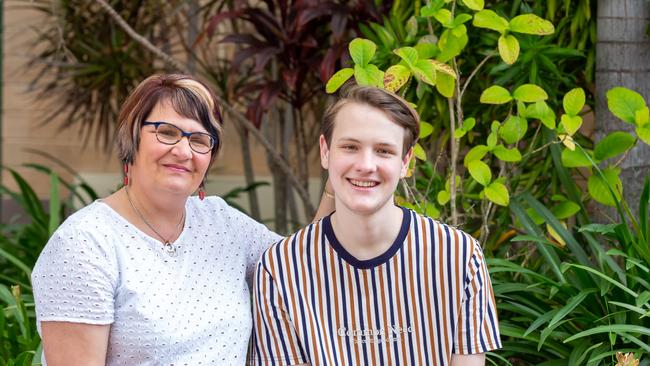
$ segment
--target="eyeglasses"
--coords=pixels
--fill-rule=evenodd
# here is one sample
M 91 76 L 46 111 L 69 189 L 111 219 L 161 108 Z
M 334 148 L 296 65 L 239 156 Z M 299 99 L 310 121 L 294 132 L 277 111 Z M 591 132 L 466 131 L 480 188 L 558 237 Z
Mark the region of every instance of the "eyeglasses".
M 204 154 L 208 153 L 212 150 L 216 143 L 216 138 L 210 134 L 201 132 L 186 132 L 173 124 L 165 122 L 153 122 L 143 121 L 142 126 L 154 125 L 156 132 L 156 137 L 159 142 L 168 145 L 173 145 L 179 142 L 184 137 L 188 138 L 190 148 L 197 153 Z

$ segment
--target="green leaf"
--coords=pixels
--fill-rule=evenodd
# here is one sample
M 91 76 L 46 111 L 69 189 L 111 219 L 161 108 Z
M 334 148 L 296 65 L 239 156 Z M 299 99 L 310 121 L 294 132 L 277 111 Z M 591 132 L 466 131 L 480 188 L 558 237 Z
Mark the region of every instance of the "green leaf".
M 419 60 L 416 64 L 411 67 L 411 69 L 416 77 L 422 81 L 430 85 L 436 85 L 436 73 L 435 68 L 432 63 L 428 62 L 430 60 Z
M 455 138 L 458 139 L 462 137 L 468 132 L 472 130 L 476 123 L 475 118 L 471 117 L 466 119 L 462 122 L 462 123 L 461 127 L 455 130 L 454 135 Z
M 636 112 L 647 106 L 643 98 L 639 93 L 623 87 L 615 87 L 607 92 L 606 94 L 608 102 L 608 107 L 615 116 L 628 123 L 635 124 Z
M 496 146 L 497 142 L 497 133 L 493 132 L 492 132 L 488 135 L 487 142 L 487 146 L 491 149 L 492 149 Z
M 437 196 L 437 200 L 440 205 L 443 206 L 449 202 L 450 198 L 450 194 L 449 192 L 445 190 L 442 190 L 438 192 Z
M 537 35 L 548 35 L 554 33 L 555 29 L 552 23 L 536 15 L 532 14 L 523 14 L 515 17 L 509 23 L 509 29 L 514 32 Z
M 490 150 L 486 145 L 477 145 L 475 146 L 469 150 L 465 156 L 464 161 L 463 163 L 465 167 L 468 167 L 468 164 L 473 161 L 482 159 Z
M 356 38 L 351 41 L 349 45 L 349 49 L 350 55 L 354 62 L 358 65 L 364 66 L 368 64 L 374 55 L 376 51 L 376 47 L 375 43 L 369 40 L 361 38 Z
M 484 189 L 485 196 L 491 201 L 496 204 L 502 206 L 509 206 L 509 194 L 507 189 L 505 185 L 497 181 L 490 183 L 490 185 Z
M 418 53 L 418 59 L 430 59 L 436 56 L 440 51 L 437 45 L 431 43 L 421 42 L 423 37 L 419 40 L 419 43 L 414 46 Z
M 467 7 L 471 9 L 471 10 L 478 11 L 482 10 L 484 7 L 484 0 L 461 0 L 461 4 L 462 3 Z
M 413 149 L 414 154 L 419 160 L 426 161 L 427 159 L 426 153 L 422 146 L 418 143 L 416 143 Z
M 344 68 L 335 73 L 328 81 L 326 85 L 326 92 L 331 94 L 340 88 L 354 73 L 354 69 L 350 68 Z
M 565 95 L 563 99 L 563 107 L 566 114 L 573 116 L 578 115 L 585 103 L 585 91 L 581 88 L 574 88 Z
M 585 154 L 582 149 L 578 149 L 572 150 L 565 148 L 562 152 L 561 157 L 562 165 L 569 168 L 582 167 L 588 167 L 592 165 L 591 161 L 589 159 L 586 154 L 590 152 L 587 149 Z
M 604 179 L 597 173 L 590 176 L 588 180 L 588 192 L 596 201 L 604 205 L 611 206 L 616 206 L 616 201 L 620 201 L 623 188 L 619 175 L 621 170 L 617 168 L 607 168 L 602 170 Z M 614 198 L 612 195 L 608 187 L 611 187 L 614 194 Z
M 590 232 L 597 233 L 602 235 L 609 234 L 614 234 L 615 232 L 615 228 L 619 225 L 617 224 L 589 224 L 579 228 L 578 232 Z
M 444 0 L 434 0 L 425 6 L 421 8 L 420 13 L 421 17 L 430 17 L 445 4 Z
M 649 109 L 646 105 L 644 108 L 640 109 L 635 112 L 635 123 L 638 127 L 642 127 L 646 125 L 650 122 L 650 111 Z
M 607 333 L 614 333 L 614 334 L 623 332 L 640 334 L 644 334 L 650 336 L 650 328 L 644 327 L 638 325 L 626 324 L 615 324 L 611 325 L 607 325 L 597 326 L 578 333 L 571 336 L 565 339 L 562 343 L 566 343 L 585 337 L 590 336 L 594 334 Z
M 419 139 L 421 139 L 431 135 L 434 129 L 433 125 L 427 122 L 421 121 L 420 122 L 420 130 Z
M 540 120 L 546 127 L 552 130 L 556 128 L 556 116 L 553 110 L 548 106 L 546 102 L 542 101 L 537 102 L 529 105 L 526 112 L 528 118 L 532 118 Z
M 468 169 L 471 176 L 480 184 L 484 186 L 488 186 L 490 184 L 492 176 L 491 171 L 488 165 L 483 162 L 479 160 L 475 160 L 468 163 Z
M 465 23 L 473 18 L 470 14 L 460 13 L 462 14 L 458 14 L 454 19 L 452 23 L 452 26 L 455 27 L 457 26 Z
M 512 95 L 516 100 L 528 103 L 533 103 L 546 100 L 548 97 L 547 93 L 540 87 L 536 85 L 532 84 L 525 84 L 516 88 Z
M 498 40 L 498 48 L 499 54 L 502 59 L 506 64 L 511 65 L 516 61 L 519 55 L 520 50 L 520 46 L 518 40 L 512 35 L 501 35 Z
M 388 67 L 384 75 L 384 85 L 385 89 L 390 91 L 395 92 L 401 88 L 408 80 L 411 74 L 407 67 L 399 64 Z
M 418 29 L 418 25 L 417 20 L 415 16 L 411 16 L 407 22 L 406 25 L 407 37 L 405 37 L 409 40 L 414 40 L 417 35 Z
M 453 28 L 451 27 L 452 21 L 452 13 L 448 9 L 442 8 L 444 9 L 440 9 L 433 14 L 433 17 L 440 23 L 444 26 L 448 28 Z
M 355 79 L 359 85 L 366 85 L 378 87 L 383 87 L 383 82 L 384 76 L 382 71 L 375 65 L 369 64 L 364 67 L 357 64 L 354 68 L 354 73 Z
M 61 223 L 60 220 L 60 213 L 61 205 L 59 185 L 60 181 L 56 173 L 51 171 L 50 176 L 50 180 L 49 215 L 48 235 L 51 236 Z
M 409 68 L 413 68 L 416 64 L 418 61 L 418 53 L 416 49 L 412 47 L 404 47 L 394 50 L 394 53 L 398 55 L 409 67 Z
M 446 73 L 436 72 L 436 88 L 440 94 L 447 98 L 450 98 L 454 96 L 455 86 L 455 79 L 451 76 Z
M 620 131 L 615 131 L 607 136 L 597 143 L 594 149 L 594 157 L 599 161 L 601 161 L 621 154 L 633 147 L 636 140 L 634 136 L 626 132 Z
M 455 30 L 446 29 L 442 34 L 439 40 L 438 45 L 441 51 L 437 58 L 440 61 L 444 63 L 459 55 L 468 42 L 467 30 L 465 25 L 460 25 L 453 29 Z
M 502 139 L 508 144 L 512 144 L 517 142 L 523 138 L 527 131 L 528 127 L 528 123 L 526 119 L 516 116 L 511 115 L 503 124 L 499 130 L 499 134 Z
M 565 306 L 559 310 L 557 314 L 553 317 L 547 327 L 551 327 L 560 321 L 584 301 L 588 296 L 596 291 L 595 289 L 590 289 L 588 290 L 584 290 L 580 292 L 577 296 L 573 296 L 569 302 Z
M 428 60 L 426 61 L 430 62 L 438 73 L 443 73 L 455 79 L 457 78 L 456 74 L 453 68 L 447 64 L 441 62 L 436 60 Z
M 551 208 L 551 211 L 558 220 L 562 220 L 570 217 L 574 215 L 581 210 L 581 206 L 576 203 L 571 201 L 564 201 Z
M 565 132 L 572 136 L 576 133 L 581 126 L 583 121 L 582 122 L 582 117 L 578 116 L 571 116 L 566 114 L 562 114 L 560 123 L 563 128 Z
M 480 102 L 486 104 L 503 104 L 508 102 L 512 100 L 512 96 L 510 94 L 507 89 L 497 85 L 494 85 L 483 91 L 480 97 Z
M 645 144 L 650 145 L 650 128 L 646 127 L 637 127 L 635 130 L 639 139 L 643 141 Z
M 435 219 L 440 217 L 440 212 L 435 206 L 435 205 L 429 202 L 425 202 L 424 212 L 425 216 L 427 216 Z
M 502 145 L 497 145 L 491 152 L 499 159 L 503 161 L 510 162 L 517 162 L 521 160 L 522 156 L 518 149 L 514 148 L 508 149 Z
M 494 30 L 502 34 L 509 28 L 509 24 L 508 20 L 498 15 L 498 14 L 491 10 L 486 9 L 478 12 L 474 15 L 474 19 L 472 24 L 476 27 L 481 28 L 485 28 L 489 29 Z

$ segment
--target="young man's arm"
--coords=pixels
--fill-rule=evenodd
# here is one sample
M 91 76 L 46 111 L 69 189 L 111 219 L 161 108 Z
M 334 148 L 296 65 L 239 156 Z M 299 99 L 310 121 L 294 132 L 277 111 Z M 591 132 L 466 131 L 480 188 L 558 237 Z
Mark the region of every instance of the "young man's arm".
M 463 355 L 458 355 L 456 354 L 452 355 L 451 366 L 485 366 L 485 356 L 484 352 L 479 354 Z

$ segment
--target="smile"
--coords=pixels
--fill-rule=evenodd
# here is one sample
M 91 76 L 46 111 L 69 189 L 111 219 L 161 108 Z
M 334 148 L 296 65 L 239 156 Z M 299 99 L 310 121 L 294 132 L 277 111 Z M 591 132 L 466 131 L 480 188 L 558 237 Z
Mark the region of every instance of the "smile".
M 191 171 L 187 168 L 180 165 L 172 164 L 164 164 L 165 167 L 170 169 L 173 170 L 183 172 L 189 172 Z
M 375 181 L 363 181 L 352 179 L 348 179 L 349 182 L 353 185 L 359 187 L 368 188 L 377 186 L 379 183 Z

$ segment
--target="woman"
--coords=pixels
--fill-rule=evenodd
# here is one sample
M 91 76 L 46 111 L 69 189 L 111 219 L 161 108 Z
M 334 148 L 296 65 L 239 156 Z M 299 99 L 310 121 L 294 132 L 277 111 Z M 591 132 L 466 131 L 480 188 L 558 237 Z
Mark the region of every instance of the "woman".
M 37 261 L 32 278 L 39 330 L 43 339 L 45 359 L 48 365 L 123 365 L 162 364 L 169 365 L 244 364 L 251 327 L 249 289 L 246 281 L 262 251 L 281 237 L 215 197 L 204 198 L 203 187 L 205 176 L 221 145 L 221 117 L 213 94 L 205 85 L 189 76 L 179 75 L 154 75 L 143 81 L 126 100 L 120 113 L 117 137 L 119 158 L 124 162 L 125 186 L 102 200 L 96 201 L 69 217 L 52 236 Z M 189 196 L 198 189 L 199 198 Z

